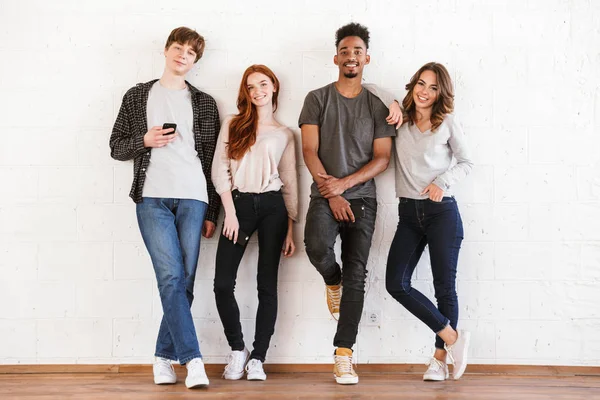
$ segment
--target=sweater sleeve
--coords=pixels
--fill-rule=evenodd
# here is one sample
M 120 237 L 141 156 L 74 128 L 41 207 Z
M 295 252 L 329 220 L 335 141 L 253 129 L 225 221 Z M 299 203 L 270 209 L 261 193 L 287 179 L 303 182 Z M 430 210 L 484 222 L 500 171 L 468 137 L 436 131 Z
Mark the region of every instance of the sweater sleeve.
M 232 117 L 228 117 L 223 123 L 221 127 L 218 139 L 212 164 L 211 176 L 216 192 L 220 195 L 228 190 L 232 190 L 232 179 L 230 167 L 230 159 L 227 153 L 227 143 L 229 139 L 229 125 Z
M 293 133 L 289 130 L 289 140 L 280 160 L 278 167 L 279 176 L 283 184 L 282 192 L 288 215 L 293 221 L 297 222 L 298 218 L 298 183 L 296 157 L 295 142 L 295 138 Z
M 450 136 L 448 143 L 455 159 L 456 159 L 456 164 L 440 175 L 432 182 L 443 190 L 447 190 L 455 184 L 464 179 L 471 171 L 473 167 L 473 163 L 471 158 L 470 151 L 464 131 L 461 125 L 454 115 L 450 115 L 445 118 L 450 118 L 449 124 Z
M 380 99 L 388 109 L 392 103 L 396 100 L 393 94 L 381 88 L 374 84 L 370 83 L 364 83 L 363 87 Z

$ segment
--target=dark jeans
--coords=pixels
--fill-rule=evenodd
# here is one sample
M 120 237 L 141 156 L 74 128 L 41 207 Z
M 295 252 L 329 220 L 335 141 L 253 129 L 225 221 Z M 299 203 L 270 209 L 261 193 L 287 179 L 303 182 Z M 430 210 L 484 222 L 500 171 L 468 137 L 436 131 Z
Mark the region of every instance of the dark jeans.
M 355 343 L 364 303 L 365 282 L 367 271 L 366 267 L 370 250 L 377 212 L 377 203 L 375 198 L 368 198 L 348 200 L 354 205 L 364 205 L 365 215 L 354 222 L 338 222 L 334 217 L 327 199 L 316 197 L 312 197 L 310 203 L 305 228 L 305 241 L 306 251 L 310 261 L 322 276 L 327 285 L 336 285 L 343 281 L 343 287 L 338 325 L 333 344 L 337 347 L 351 348 Z M 339 233 L 341 241 L 341 257 L 343 269 L 336 262 L 334 251 L 334 244 Z
M 400 198 L 399 205 L 399 221 L 396 233 L 392 243 L 388 257 L 386 275 L 386 287 L 388 292 L 409 311 L 427 325 L 437 334 L 449 324 L 456 330 L 459 310 L 455 284 L 459 251 L 463 237 L 463 225 L 456 201 L 453 197 L 444 197 L 440 203 L 428 199 L 420 200 Z M 437 308 L 427 297 L 411 286 L 411 277 L 426 245 L 429 245 L 429 250 Z M 436 335 L 435 348 L 444 349 L 444 341 Z
M 158 285 L 163 311 L 163 316 L 157 339 L 155 355 L 172 360 L 179 360 L 182 365 L 194 358 L 201 357 L 195 328 L 190 308 L 194 297 L 193 290 L 199 254 L 202 227 L 208 204 L 197 200 L 165 198 L 150 198 L 144 197 L 142 202 L 136 205 L 136 213 L 141 234 L 152 261 Z
M 258 194 L 244 193 L 234 190 L 232 193 L 240 230 L 249 235 L 258 230 L 259 253 L 257 274 L 258 306 L 253 350 L 250 357 L 264 362 L 271 338 L 273 334 L 277 315 L 277 290 L 278 270 L 281 253 L 287 232 L 288 218 L 281 191 L 274 191 Z M 232 350 L 243 350 L 245 346 L 240 321 L 240 313 L 234 294 L 237 272 L 246 247 L 233 242 L 221 234 L 217 250 L 214 289 L 217 307 L 228 342 Z

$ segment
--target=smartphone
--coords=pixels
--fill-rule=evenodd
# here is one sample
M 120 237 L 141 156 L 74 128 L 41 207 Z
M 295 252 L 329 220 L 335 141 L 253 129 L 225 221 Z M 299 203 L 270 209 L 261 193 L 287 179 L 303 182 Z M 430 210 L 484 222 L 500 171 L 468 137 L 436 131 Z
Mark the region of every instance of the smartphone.
M 238 229 L 238 234 L 236 244 L 242 245 L 242 246 L 246 245 L 250 237 L 250 235 L 248 235 L 244 232 L 242 230 Z
M 355 220 L 365 217 L 365 207 L 363 203 L 361 202 L 351 202 L 351 208 L 353 215 L 354 213 Z
M 165 129 L 173 128 L 173 131 L 168 133 L 163 134 L 163 136 L 165 135 L 169 135 L 174 134 L 177 126 L 177 124 L 173 123 L 164 123 L 162 127 L 163 131 Z

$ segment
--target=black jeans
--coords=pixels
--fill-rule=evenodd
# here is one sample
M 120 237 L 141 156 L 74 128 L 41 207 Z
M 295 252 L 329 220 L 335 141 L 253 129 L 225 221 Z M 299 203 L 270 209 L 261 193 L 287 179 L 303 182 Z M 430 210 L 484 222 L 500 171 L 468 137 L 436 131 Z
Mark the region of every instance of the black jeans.
M 418 318 L 437 334 L 449 324 L 456 330 L 459 311 L 455 284 L 459 251 L 463 237 L 463 225 L 456 201 L 453 197 L 444 197 L 441 202 L 434 202 L 428 199 L 420 200 L 400 198 L 399 205 L 399 221 L 396 233 L 392 243 L 388 257 L 386 275 L 386 287 L 388 292 L 410 312 Z M 426 245 L 429 249 L 437 308 L 427 297 L 411 286 L 411 277 Z M 436 334 L 435 348 L 444 349 L 444 341 Z
M 257 194 L 240 192 L 235 189 L 232 193 L 241 232 L 251 235 L 254 231 L 258 230 L 259 255 L 257 272 L 258 306 L 253 350 L 250 357 L 264 362 L 271 338 L 273 334 L 277 313 L 277 290 L 278 270 L 282 248 L 287 232 L 288 220 L 287 211 L 280 191 Z M 245 346 L 240 321 L 240 313 L 234 294 L 237 272 L 246 247 L 233 242 L 221 234 L 217 250 L 214 289 L 217 307 L 228 342 L 232 350 L 243 350 Z
M 377 203 L 375 198 L 368 198 L 348 200 L 354 205 L 364 205 L 365 215 L 354 222 L 338 222 L 334 217 L 327 199 L 314 197 L 310 202 L 305 228 L 305 241 L 306 251 L 310 261 L 322 276 L 327 285 L 336 285 L 343 281 L 343 287 L 338 325 L 333 344 L 337 347 L 351 348 L 355 343 L 364 303 L 365 283 L 367 271 L 366 267 L 370 250 L 377 212 Z M 343 269 L 336 262 L 334 250 L 334 246 L 338 232 L 341 240 L 341 257 Z

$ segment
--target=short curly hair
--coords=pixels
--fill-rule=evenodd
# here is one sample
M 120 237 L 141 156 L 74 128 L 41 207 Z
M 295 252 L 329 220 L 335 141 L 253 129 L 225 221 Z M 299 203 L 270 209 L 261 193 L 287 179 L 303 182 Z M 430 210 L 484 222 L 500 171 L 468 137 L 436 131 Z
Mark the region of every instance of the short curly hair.
M 353 22 L 339 28 L 336 32 L 335 38 L 336 38 L 335 44 L 337 49 L 340 43 L 344 38 L 352 36 L 356 36 L 361 38 L 364 42 L 368 50 L 369 44 L 370 35 L 369 31 L 367 27 L 358 23 Z

